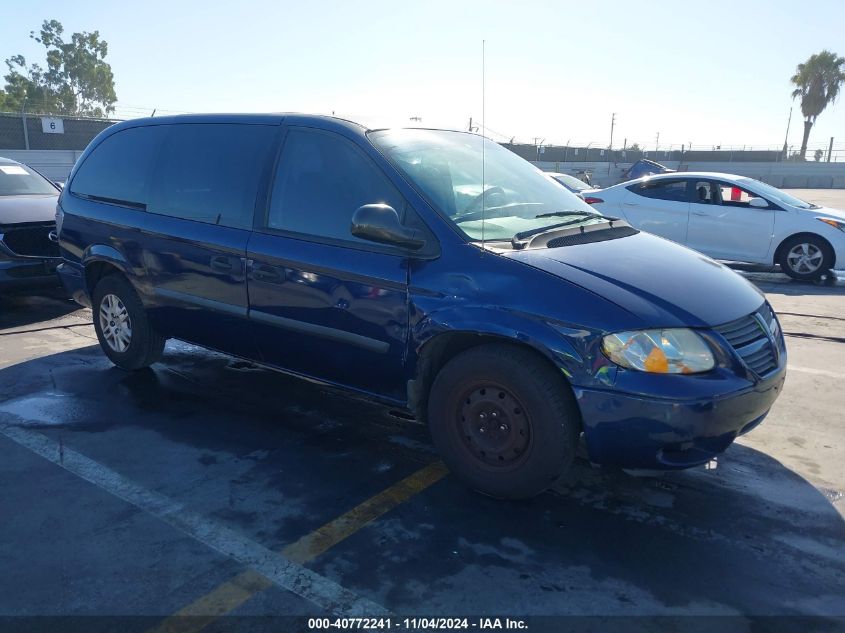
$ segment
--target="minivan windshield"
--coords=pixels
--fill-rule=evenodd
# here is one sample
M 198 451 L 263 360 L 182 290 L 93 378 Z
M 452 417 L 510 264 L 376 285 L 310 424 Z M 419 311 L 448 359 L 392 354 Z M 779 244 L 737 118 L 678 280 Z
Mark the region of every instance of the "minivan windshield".
M 784 204 L 799 208 L 808 209 L 821 208 L 816 205 L 802 200 L 772 186 L 757 180 L 749 178 L 742 177 L 737 179 L 737 182 L 750 187 L 754 191 L 765 197 Z
M 21 164 L 10 162 L 0 161 L 0 196 L 59 194 L 57 190 L 49 181 L 33 170 Z
M 399 170 L 405 174 L 428 199 L 438 212 L 449 219 L 469 240 L 511 240 L 518 234 L 535 233 L 553 225 L 581 226 L 605 221 L 580 198 L 554 182 L 528 162 L 496 143 L 478 135 L 462 132 L 414 129 L 371 131 L 369 138 Z

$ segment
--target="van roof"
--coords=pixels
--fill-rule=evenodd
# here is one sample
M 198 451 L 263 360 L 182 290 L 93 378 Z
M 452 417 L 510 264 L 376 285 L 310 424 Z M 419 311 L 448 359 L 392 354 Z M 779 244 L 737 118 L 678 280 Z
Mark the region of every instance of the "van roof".
M 296 113 L 211 113 L 207 114 L 189 114 L 149 117 L 127 120 L 107 128 L 113 131 L 128 128 L 155 125 L 182 123 L 217 123 L 267 125 L 280 125 L 283 121 L 289 124 L 305 126 L 312 125 L 325 129 L 335 130 L 344 129 L 353 133 L 362 134 L 370 131 L 394 128 L 419 129 L 450 129 L 419 126 L 389 125 L 397 121 L 369 121 L 378 124 L 370 125 L 332 115 L 327 115 Z
M 128 120 L 115 125 L 120 128 L 179 123 L 217 123 L 265 125 L 279 125 L 282 121 L 293 122 L 298 124 L 319 123 L 323 126 L 352 128 L 360 132 L 369 129 L 361 124 L 335 116 L 294 113 L 210 113 L 206 114 L 190 114 L 148 117 Z

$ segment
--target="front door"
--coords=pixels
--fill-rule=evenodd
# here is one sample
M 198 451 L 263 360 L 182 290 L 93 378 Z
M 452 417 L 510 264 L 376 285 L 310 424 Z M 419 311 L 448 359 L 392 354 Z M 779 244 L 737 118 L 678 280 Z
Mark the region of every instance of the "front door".
M 695 186 L 690 211 L 688 246 L 711 257 L 724 260 L 766 263 L 773 236 L 775 216 L 775 207 L 763 208 L 751 207 L 748 201 L 756 195 L 726 181 L 711 180 L 697 180 Z
M 359 206 L 375 203 L 391 204 L 403 217 L 405 202 L 375 163 L 350 140 L 332 132 L 296 127 L 288 129 L 276 171 L 266 216 L 259 222 L 247 247 L 250 326 L 263 361 L 294 372 L 401 401 L 405 401 L 404 361 L 408 336 L 408 259 L 402 251 L 358 239 L 351 234 L 351 217 Z

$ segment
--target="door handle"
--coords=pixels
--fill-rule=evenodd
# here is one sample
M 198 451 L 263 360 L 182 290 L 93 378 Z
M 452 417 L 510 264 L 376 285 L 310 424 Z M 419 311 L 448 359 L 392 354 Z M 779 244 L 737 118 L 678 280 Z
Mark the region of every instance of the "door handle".
M 253 264 L 251 277 L 255 280 L 277 283 L 282 280 L 282 276 L 276 268 L 270 266 L 258 264 L 258 265 Z
M 212 269 L 222 272 L 231 272 L 233 268 L 233 265 L 229 257 L 221 256 L 216 256 L 211 258 L 210 265 Z
M 627 206 L 639 206 L 639 203 L 631 202 L 624 202 L 623 204 Z
M 705 212 L 701 211 L 692 211 L 692 214 L 699 216 L 705 216 L 709 215 Z

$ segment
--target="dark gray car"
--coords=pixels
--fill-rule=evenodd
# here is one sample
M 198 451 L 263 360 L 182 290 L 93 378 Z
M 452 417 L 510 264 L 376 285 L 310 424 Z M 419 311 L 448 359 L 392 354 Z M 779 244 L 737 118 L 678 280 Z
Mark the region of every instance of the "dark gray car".
M 0 292 L 21 289 L 25 290 L 58 285 L 55 269 L 60 260 L 58 246 L 55 240 L 55 214 L 59 188 L 30 167 L 8 159 L 0 157 Z

